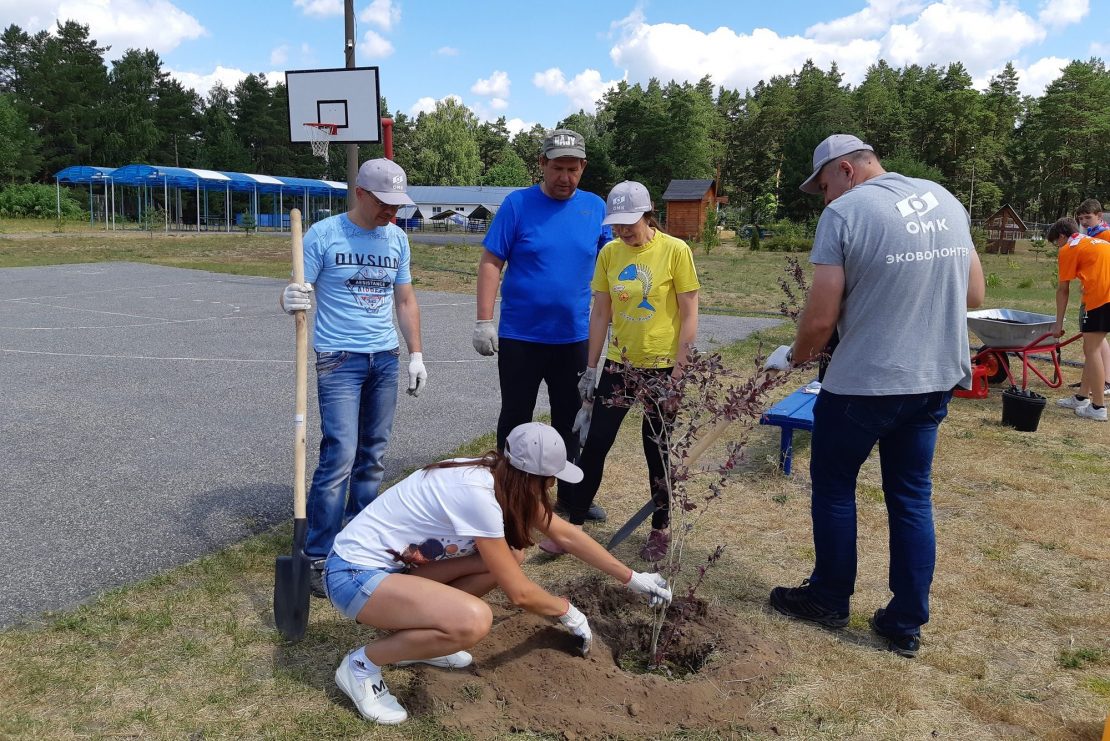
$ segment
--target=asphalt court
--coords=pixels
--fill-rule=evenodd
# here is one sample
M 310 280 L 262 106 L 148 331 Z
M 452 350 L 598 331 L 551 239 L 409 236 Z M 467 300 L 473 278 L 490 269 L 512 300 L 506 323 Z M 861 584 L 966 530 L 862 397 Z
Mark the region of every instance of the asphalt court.
M 7 482 L 0 496 L 6 535 L 0 542 L 0 627 L 46 610 L 67 608 L 113 587 L 125 585 L 219 549 L 291 517 L 293 378 L 293 321 L 276 305 L 283 281 L 129 263 L 102 263 L 0 269 L 0 376 L 3 380 L 1 461 Z M 474 295 L 419 292 L 429 385 L 417 400 L 400 393 L 393 437 L 386 458 L 386 479 L 442 456 L 468 440 L 494 428 L 500 403 L 495 360 L 478 356 L 471 347 Z M 777 320 L 702 315 L 700 336 L 702 347 L 734 341 Z M 308 470 L 313 471 L 319 438 L 314 375 L 310 369 Z

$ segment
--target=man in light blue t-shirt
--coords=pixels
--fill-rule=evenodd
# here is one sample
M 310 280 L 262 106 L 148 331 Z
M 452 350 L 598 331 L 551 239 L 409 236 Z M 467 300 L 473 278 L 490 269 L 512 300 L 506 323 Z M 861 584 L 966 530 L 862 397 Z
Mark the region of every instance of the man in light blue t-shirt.
M 314 340 L 322 437 L 319 458 L 307 499 L 307 529 L 305 551 L 313 565 L 310 583 L 313 594 L 323 598 L 322 569 L 337 533 L 352 518 L 377 497 L 384 472 L 383 457 L 391 432 L 397 398 L 399 343 L 393 320 L 394 311 L 410 354 L 408 392 L 417 397 L 428 378 L 422 359 L 419 306 L 411 283 L 409 243 L 404 231 L 392 223 L 399 206 L 414 203 L 407 194 L 407 178 L 402 168 L 386 158 L 364 162 L 356 179 L 356 202 L 351 211 L 319 221 L 307 230 L 304 238 L 305 284 L 290 283 L 283 292 L 281 304 L 287 313 L 310 308 L 313 293 L 316 297 Z
M 570 459 L 576 459 L 580 445 L 572 429 L 580 404 L 577 382 L 586 367 L 591 280 L 598 252 L 612 237 L 611 228 L 602 225 L 606 204 L 599 196 L 577 189 L 587 163 L 584 137 L 568 129 L 556 129 L 545 138 L 540 159 L 542 183 L 509 194 L 498 211 L 485 238 L 477 282 L 477 320 L 473 340 L 476 351 L 487 356 L 497 353 L 502 405 L 497 428 L 497 448 L 503 449 L 508 432 L 532 419 L 541 381 L 547 384 L 553 426 L 564 440 Z M 494 305 L 503 267 L 500 327 L 494 326 Z M 606 519 L 603 508 L 592 506 L 589 519 Z M 566 500 L 567 485 L 559 482 L 559 502 Z
M 846 627 L 856 575 L 856 477 L 872 449 L 878 445 L 889 524 L 889 585 L 894 597 L 870 619 L 872 628 L 895 653 L 911 658 L 919 651 L 921 626 L 929 620 L 928 598 L 935 565 L 936 544 L 931 497 L 931 471 L 939 422 L 944 418 L 953 387 L 969 387 L 971 372 L 965 309 L 979 305 L 985 293 L 983 273 L 970 236 L 968 214 L 956 198 L 937 183 L 885 172 L 871 147 L 852 135 L 836 134 L 822 142 L 813 154 L 813 174 L 800 186 L 804 193 L 823 194 L 826 207 L 820 218 L 810 259 L 814 266 L 813 282 L 793 346 L 780 348 L 768 359 L 767 368 L 784 369 L 820 356 L 835 328 L 840 334 L 815 404 L 811 451 L 812 517 L 816 561 L 812 574 L 799 588 L 775 587 L 769 603 L 780 613 L 833 628 Z

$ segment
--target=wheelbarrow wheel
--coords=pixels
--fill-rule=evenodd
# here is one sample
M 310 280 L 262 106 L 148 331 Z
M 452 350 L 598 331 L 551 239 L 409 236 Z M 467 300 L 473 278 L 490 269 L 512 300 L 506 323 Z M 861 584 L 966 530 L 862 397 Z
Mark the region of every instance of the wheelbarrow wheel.
M 978 364 L 985 366 L 987 370 L 987 379 L 989 384 L 998 384 L 1008 379 L 1009 358 L 1006 353 L 998 352 L 991 352 L 985 354 L 978 360 Z

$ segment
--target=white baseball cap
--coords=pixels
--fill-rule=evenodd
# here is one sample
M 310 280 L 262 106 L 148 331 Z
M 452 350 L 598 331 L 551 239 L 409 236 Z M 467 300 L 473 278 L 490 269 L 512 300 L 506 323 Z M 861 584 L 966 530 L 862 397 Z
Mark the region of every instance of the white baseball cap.
M 815 148 L 812 160 L 813 172 L 800 186 L 800 191 L 811 194 L 820 194 L 820 187 L 816 180 L 822 168 L 829 162 L 857 151 L 874 151 L 872 147 L 853 135 L 843 134 L 833 134 L 825 139 Z
M 530 422 L 515 427 L 506 438 L 505 454 L 511 465 L 522 471 L 541 476 L 552 476 L 569 483 L 579 483 L 584 477 L 583 471 L 577 466 L 567 460 L 565 444 L 561 437 L 551 426 L 536 422 Z
M 414 201 L 407 195 L 407 176 L 403 169 L 392 160 L 381 158 L 365 161 L 360 168 L 356 180 L 356 186 L 371 193 L 379 200 L 386 205 L 414 205 Z
M 638 182 L 632 181 L 624 181 L 613 187 L 606 200 L 606 215 L 603 221 L 604 225 L 619 224 L 634 224 L 642 218 L 644 213 L 650 212 L 652 208 L 651 198 L 645 186 Z

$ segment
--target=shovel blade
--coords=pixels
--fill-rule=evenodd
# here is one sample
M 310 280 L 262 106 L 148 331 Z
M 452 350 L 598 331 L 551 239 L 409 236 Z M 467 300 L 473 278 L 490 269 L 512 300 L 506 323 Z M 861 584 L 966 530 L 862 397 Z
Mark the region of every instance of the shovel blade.
M 611 551 L 628 537 L 633 532 L 655 511 L 656 507 L 654 501 L 650 500 L 638 510 L 617 532 L 610 540 L 606 546 L 606 550 Z
M 277 557 L 275 564 L 274 607 L 275 624 L 282 636 L 289 641 L 298 641 L 303 637 L 307 626 L 309 613 L 311 561 L 303 552 L 304 536 L 304 520 L 295 522 L 295 535 L 292 555 Z

